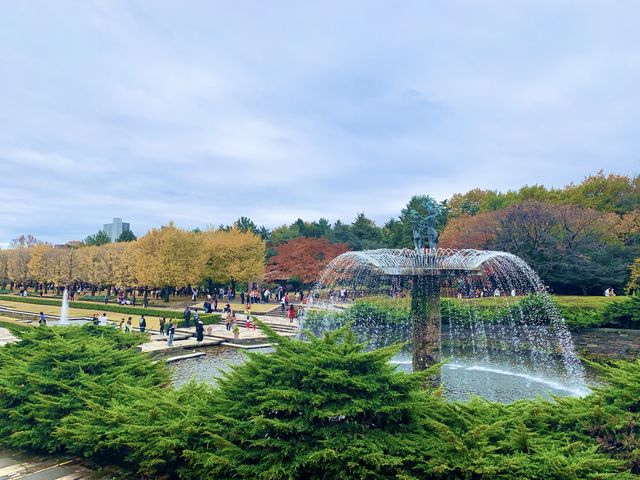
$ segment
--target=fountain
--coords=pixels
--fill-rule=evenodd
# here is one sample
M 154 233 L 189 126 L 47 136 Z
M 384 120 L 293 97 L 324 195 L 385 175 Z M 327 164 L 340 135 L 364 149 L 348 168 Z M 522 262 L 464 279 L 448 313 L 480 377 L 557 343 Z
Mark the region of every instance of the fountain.
M 337 288 L 347 288 L 358 296 L 370 295 L 401 296 L 410 291 L 411 301 L 406 325 L 394 327 L 394 339 L 410 340 L 411 361 L 406 361 L 406 354 L 396 361 L 400 364 L 410 364 L 414 371 L 426 369 L 442 360 L 442 324 L 446 324 L 446 351 L 449 363 L 442 373 L 456 369 L 463 369 L 467 372 L 482 372 L 486 376 L 507 374 L 524 382 L 525 387 L 533 382 L 551 386 L 553 390 L 565 390 L 570 394 L 583 394 L 589 392 L 584 385 L 584 370 L 574 351 L 571 336 L 538 275 L 519 257 L 505 252 L 438 248 L 438 235 L 434 225 L 439 212 L 434 201 L 424 204 L 427 215 L 421 215 L 414 210 L 409 212 L 413 225 L 414 249 L 384 249 L 344 253 L 330 262 L 321 275 L 316 286 L 318 294 Z M 375 338 L 372 346 L 381 346 L 379 338 Z M 453 297 L 441 305 L 441 297 Z M 492 307 L 495 311 L 493 315 L 485 315 Z M 365 340 L 371 340 L 371 336 L 364 332 Z M 380 326 L 371 325 L 373 331 Z M 386 325 L 382 330 L 390 331 Z
M 69 299 L 68 290 L 69 289 L 65 288 L 63 294 L 62 304 L 61 308 L 60 319 L 57 325 L 68 325 L 69 323 L 68 317 L 69 303 Z

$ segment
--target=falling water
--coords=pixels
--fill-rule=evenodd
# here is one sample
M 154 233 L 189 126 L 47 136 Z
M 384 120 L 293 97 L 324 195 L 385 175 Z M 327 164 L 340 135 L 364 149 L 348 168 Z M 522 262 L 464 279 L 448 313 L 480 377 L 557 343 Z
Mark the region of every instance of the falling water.
M 558 310 L 539 277 L 522 259 L 509 253 L 490 251 L 437 249 L 424 256 L 413 250 L 382 250 L 349 252 L 334 259 L 323 272 L 317 285 L 318 304 L 331 304 L 338 308 L 345 305 L 337 302 L 339 295 L 329 296 L 329 292 L 347 288 L 350 294 L 347 306 L 356 298 L 372 296 L 387 298 L 410 296 L 411 278 L 416 275 L 437 274 L 441 279 L 443 300 L 442 311 L 443 335 L 441 348 L 442 358 L 448 360 L 442 371 L 442 383 L 455 399 L 478 393 L 492 400 L 510 401 L 520 398 L 551 393 L 562 395 L 583 395 L 589 392 L 585 385 L 585 371 L 575 353 L 571 336 Z M 405 318 L 384 322 L 368 318 L 352 319 L 356 335 L 374 348 L 398 341 L 411 342 L 411 321 L 407 299 L 398 298 L 396 306 L 406 312 Z M 335 314 L 328 312 L 324 318 L 316 310 L 312 322 L 302 327 L 316 332 L 337 327 Z M 411 369 L 411 346 L 409 342 L 406 347 L 394 360 L 400 369 Z
M 69 323 L 68 319 L 69 301 L 68 291 L 65 287 L 63 294 L 62 304 L 61 308 L 59 325 L 68 325 Z

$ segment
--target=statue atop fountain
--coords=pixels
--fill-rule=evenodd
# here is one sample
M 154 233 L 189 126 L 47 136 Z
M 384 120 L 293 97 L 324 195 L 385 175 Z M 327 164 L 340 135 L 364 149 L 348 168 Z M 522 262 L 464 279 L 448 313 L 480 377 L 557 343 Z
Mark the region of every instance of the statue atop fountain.
M 427 215 L 422 214 L 415 209 L 408 211 L 412 226 L 412 236 L 415 250 L 419 253 L 424 253 L 425 245 L 425 235 L 429 251 L 434 252 L 437 248 L 439 235 L 436 228 L 437 218 L 441 213 L 441 209 L 434 200 L 427 198 L 423 203 L 423 208 Z

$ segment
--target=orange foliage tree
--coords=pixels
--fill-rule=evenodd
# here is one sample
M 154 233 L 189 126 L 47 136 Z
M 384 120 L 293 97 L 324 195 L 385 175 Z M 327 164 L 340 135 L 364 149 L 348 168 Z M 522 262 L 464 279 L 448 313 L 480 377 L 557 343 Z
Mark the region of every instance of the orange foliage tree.
M 301 237 L 278 245 L 276 255 L 269 260 L 265 277 L 266 281 L 287 281 L 293 278 L 298 278 L 302 283 L 307 284 L 314 282 L 322 270 L 332 259 L 349 250 L 348 244 L 340 243 L 331 243 L 325 238 L 305 238 Z
M 442 247 L 460 249 L 470 248 L 483 249 L 487 248 L 495 239 L 498 225 L 498 215 L 494 212 L 486 212 L 475 215 L 463 215 L 450 220 L 441 234 L 439 245 Z

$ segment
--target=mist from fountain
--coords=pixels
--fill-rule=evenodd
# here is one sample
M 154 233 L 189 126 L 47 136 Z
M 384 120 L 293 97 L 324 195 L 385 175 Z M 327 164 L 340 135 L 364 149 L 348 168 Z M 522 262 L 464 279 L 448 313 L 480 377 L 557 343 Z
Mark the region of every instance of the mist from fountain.
M 433 249 L 428 256 L 412 250 L 383 250 L 348 252 L 334 259 L 323 272 L 316 287 L 319 297 L 315 303 L 340 309 L 339 296 L 328 297 L 329 292 L 346 288 L 357 298 L 368 296 L 400 297 L 409 295 L 413 279 L 422 275 L 438 275 L 441 279 L 443 298 L 441 355 L 448 362 L 442 369 L 443 387 L 469 394 L 479 394 L 493 400 L 513 400 L 549 392 L 561 395 L 584 395 L 590 391 L 585 384 L 585 371 L 575 352 L 571 336 L 558 310 L 539 277 L 523 259 L 505 252 L 469 250 Z M 411 369 L 411 319 L 406 300 L 397 299 L 398 308 L 404 308 L 407 317 L 390 323 L 364 318 L 355 320 L 354 327 L 359 338 L 374 348 L 398 341 L 410 342 L 394 360 L 401 369 Z M 303 325 L 316 333 L 338 327 L 328 310 L 325 321 L 318 322 L 317 312 L 313 324 Z M 506 377 L 512 385 L 511 390 L 523 389 L 520 396 L 517 391 L 499 391 Z M 461 378 L 467 385 L 450 385 Z

